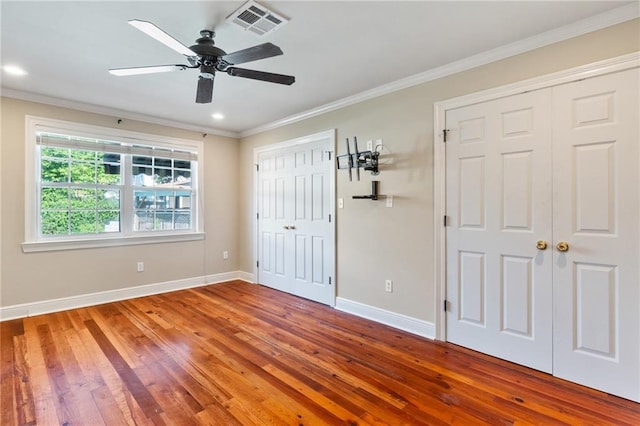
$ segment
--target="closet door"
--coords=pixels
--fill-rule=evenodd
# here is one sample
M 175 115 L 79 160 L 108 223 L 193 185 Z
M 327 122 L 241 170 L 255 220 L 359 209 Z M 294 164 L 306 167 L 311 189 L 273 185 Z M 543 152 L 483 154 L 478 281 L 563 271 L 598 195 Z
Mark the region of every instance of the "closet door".
M 446 144 L 447 236 L 447 341 L 547 372 L 552 371 L 552 308 L 551 191 L 551 125 L 550 90 L 546 89 L 447 111 L 446 122 L 449 137 Z
M 562 242 L 567 247 L 554 247 L 554 375 L 640 402 L 640 281 L 639 270 L 640 212 L 639 207 L 640 181 L 639 121 L 640 113 L 638 104 L 640 75 L 636 69 L 559 86 L 553 89 L 554 182 L 553 219 L 554 246 Z
M 326 304 L 333 305 L 335 296 L 331 277 L 334 263 L 334 237 L 331 216 L 333 207 L 331 197 L 334 180 L 334 164 L 329 154 L 333 149 L 333 138 L 323 137 L 317 140 L 284 148 L 262 152 L 258 157 L 258 185 L 257 190 L 258 204 L 258 282 L 267 286 Z

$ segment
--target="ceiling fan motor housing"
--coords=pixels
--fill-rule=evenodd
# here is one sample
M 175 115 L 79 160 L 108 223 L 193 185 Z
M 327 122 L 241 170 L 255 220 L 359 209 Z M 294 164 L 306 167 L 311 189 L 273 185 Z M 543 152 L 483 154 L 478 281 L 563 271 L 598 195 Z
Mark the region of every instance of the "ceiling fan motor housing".
M 215 43 L 212 37 L 216 34 L 212 31 L 208 30 L 203 30 L 199 33 L 203 36 L 196 40 L 196 44 L 190 46 L 190 51 L 191 50 L 199 56 L 205 57 L 206 56 L 212 57 L 214 61 L 218 57 L 226 55 L 226 52 L 219 48 L 215 46 Z

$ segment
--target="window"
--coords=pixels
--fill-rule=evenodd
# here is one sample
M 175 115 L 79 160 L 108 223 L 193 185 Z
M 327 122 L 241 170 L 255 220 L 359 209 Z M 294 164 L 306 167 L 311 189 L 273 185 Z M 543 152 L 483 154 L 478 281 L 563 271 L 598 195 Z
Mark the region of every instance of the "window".
M 201 143 L 32 117 L 27 118 L 27 240 L 23 245 L 23 250 L 32 251 L 169 241 L 202 238 L 197 208 L 199 195 L 202 187 L 197 180 Z M 29 182 L 30 175 L 35 182 Z

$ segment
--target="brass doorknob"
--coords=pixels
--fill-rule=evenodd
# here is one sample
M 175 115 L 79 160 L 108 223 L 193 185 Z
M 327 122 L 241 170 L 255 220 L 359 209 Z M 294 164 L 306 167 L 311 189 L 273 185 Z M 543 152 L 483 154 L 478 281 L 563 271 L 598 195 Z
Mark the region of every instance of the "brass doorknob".
M 566 242 L 560 241 L 562 242 L 558 242 L 556 246 L 557 250 L 561 252 L 567 252 L 569 249 L 569 244 Z
M 538 242 L 537 240 L 536 248 L 540 250 L 546 250 L 548 246 L 547 242 L 543 240 L 539 240 Z

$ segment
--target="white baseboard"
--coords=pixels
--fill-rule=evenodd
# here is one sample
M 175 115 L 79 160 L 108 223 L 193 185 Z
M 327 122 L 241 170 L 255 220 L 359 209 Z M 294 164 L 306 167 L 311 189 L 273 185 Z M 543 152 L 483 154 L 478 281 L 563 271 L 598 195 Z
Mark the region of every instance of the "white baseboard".
M 237 279 L 250 283 L 255 283 L 255 275 L 252 273 L 241 271 L 237 271 L 238 275 L 236 279 Z
M 120 289 L 99 292 L 62 298 L 39 301 L 16 305 L 0 307 L 0 321 L 20 318 L 84 307 L 162 293 L 214 284 L 238 279 L 251 282 L 253 275 L 242 271 L 229 272 L 189 278 Z
M 435 326 L 433 323 L 364 304 L 346 299 L 337 297 L 335 309 L 371 320 L 414 334 L 431 339 L 435 339 Z

